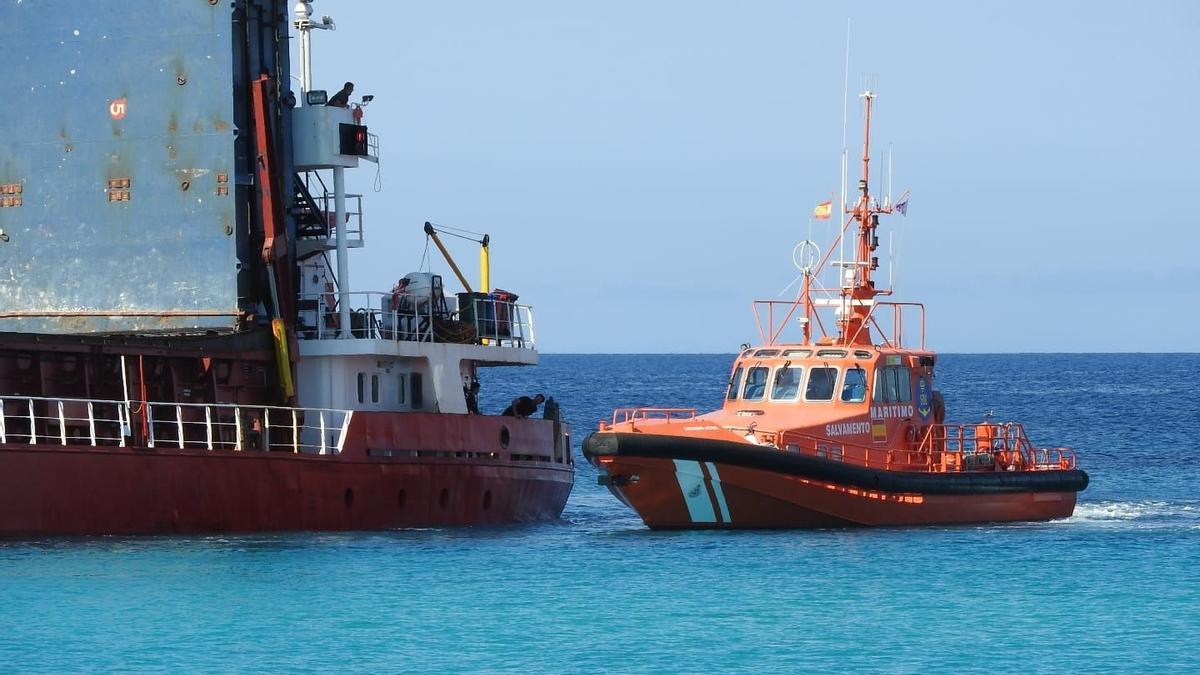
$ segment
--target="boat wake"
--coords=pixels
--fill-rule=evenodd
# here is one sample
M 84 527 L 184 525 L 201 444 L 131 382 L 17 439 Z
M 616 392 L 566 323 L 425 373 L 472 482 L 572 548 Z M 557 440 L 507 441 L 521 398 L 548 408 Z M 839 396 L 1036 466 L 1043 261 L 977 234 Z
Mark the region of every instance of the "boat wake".
M 1200 501 L 1112 501 L 1090 502 L 1080 501 L 1077 505 L 1073 516 L 1063 522 L 1077 524 L 1117 527 L 1200 529 Z

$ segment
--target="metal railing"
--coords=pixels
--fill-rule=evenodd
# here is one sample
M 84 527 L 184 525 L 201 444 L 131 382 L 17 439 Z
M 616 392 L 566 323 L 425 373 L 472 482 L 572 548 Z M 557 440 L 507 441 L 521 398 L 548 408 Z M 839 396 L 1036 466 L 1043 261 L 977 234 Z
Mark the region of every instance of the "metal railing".
M 0 396 L 0 444 L 12 443 L 124 447 L 134 444 L 136 434 L 147 447 L 238 451 L 263 450 L 327 455 L 341 453 L 353 413 L 347 410 L 216 404 L 141 402 L 64 398 Z
M 336 229 L 344 227 L 349 248 L 361 248 L 364 244 L 362 194 L 345 194 L 345 221 L 340 223 L 336 220 L 336 194 L 326 189 L 320 197 L 321 208 L 329 229 L 329 239 L 334 238 Z
M 861 301 L 832 295 L 833 290 L 813 288 L 814 292 L 828 292 L 832 296 L 815 299 L 810 307 L 815 333 L 828 334 L 827 328 L 836 329 L 838 324 L 835 318 L 827 327 L 821 320 L 819 310 L 831 308 L 846 310 L 850 307 L 865 304 L 870 307 L 862 331 L 868 326 L 873 326 L 883 344 L 895 348 L 908 348 L 912 346 L 925 350 L 925 309 L 922 303 L 879 300 Z M 762 343 L 768 345 L 778 344 L 785 329 L 794 322 L 793 318 L 806 319 L 803 298 L 789 301 L 771 300 L 757 300 L 752 303 L 752 309 Z M 906 340 L 905 325 L 905 308 L 917 313 L 919 327 L 918 340 L 912 345 Z M 879 323 L 880 308 L 889 308 L 891 312 L 891 326 L 884 326 Z M 848 335 L 846 342 L 853 342 L 857 335 Z
M 298 332 L 301 339 L 336 339 L 347 337 L 383 340 L 497 345 L 527 349 L 535 349 L 535 338 L 532 307 L 499 300 L 478 298 L 472 300 L 472 306 L 464 313 L 454 297 L 448 298 L 443 306 L 427 297 L 370 291 L 348 293 L 352 307 L 350 329 L 347 333 L 338 324 L 340 320 L 337 304 L 340 294 L 335 292 L 300 296 L 300 324 Z
M 615 425 L 623 423 L 642 421 L 655 419 L 668 421 L 696 419 L 696 408 L 643 408 L 619 408 L 614 411 L 611 424 Z
M 1059 469 L 1073 469 L 1077 465 L 1074 451 L 1068 448 L 1036 448 L 1029 440 L 1021 423 L 996 423 L 983 422 L 975 424 L 941 424 L 928 427 L 916 451 L 930 455 L 942 454 L 949 457 L 951 462 L 958 462 L 967 467 L 982 465 L 1000 465 L 1004 468 Z

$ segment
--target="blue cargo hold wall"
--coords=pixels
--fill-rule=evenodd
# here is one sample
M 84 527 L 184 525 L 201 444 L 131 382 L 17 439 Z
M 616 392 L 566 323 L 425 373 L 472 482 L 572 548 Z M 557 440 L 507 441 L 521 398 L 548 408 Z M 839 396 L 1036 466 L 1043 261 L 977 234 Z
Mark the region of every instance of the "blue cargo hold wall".
M 0 103 L 0 332 L 75 333 L 204 329 L 231 330 L 258 301 L 246 296 L 248 255 L 257 218 L 248 182 L 247 128 L 238 140 L 237 122 L 245 123 L 245 102 L 235 100 L 235 90 L 245 95 L 250 60 L 258 69 L 262 56 L 247 57 L 245 17 L 246 2 L 198 0 L 0 0 L 0 69 L 5 87 Z M 263 2 L 272 18 L 271 37 L 282 27 L 286 55 L 286 27 L 277 2 Z M 286 59 L 281 65 L 286 92 Z

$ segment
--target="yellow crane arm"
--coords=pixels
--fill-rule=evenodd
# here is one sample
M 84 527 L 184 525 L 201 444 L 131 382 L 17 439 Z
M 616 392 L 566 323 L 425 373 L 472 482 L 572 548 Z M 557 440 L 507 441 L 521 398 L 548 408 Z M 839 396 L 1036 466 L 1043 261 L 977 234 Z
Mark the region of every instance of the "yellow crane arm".
M 432 239 L 467 292 L 469 293 L 473 292 L 469 283 L 442 242 L 432 224 L 427 221 L 424 226 L 425 233 Z

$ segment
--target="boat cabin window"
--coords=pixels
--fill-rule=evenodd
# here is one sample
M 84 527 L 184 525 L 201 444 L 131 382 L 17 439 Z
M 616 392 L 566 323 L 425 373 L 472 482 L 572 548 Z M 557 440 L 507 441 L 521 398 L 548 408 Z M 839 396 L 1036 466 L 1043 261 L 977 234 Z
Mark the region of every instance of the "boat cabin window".
M 888 366 L 877 370 L 872 395 L 873 401 L 891 403 L 902 402 L 906 403 L 912 401 L 912 389 L 910 368 L 902 366 Z
M 770 398 L 776 401 L 794 401 L 798 396 L 800 384 L 802 377 L 803 368 L 798 366 L 784 366 L 776 370 Z
M 832 400 L 837 376 L 837 368 L 828 367 L 810 368 L 805 395 L 805 400 L 812 401 L 827 401 Z
M 863 350 L 856 350 L 854 353 L 855 357 L 859 359 L 868 359 L 872 358 L 871 352 Z
M 797 357 L 806 358 L 812 355 L 812 349 L 788 349 L 783 352 L 782 357 Z
M 761 349 L 756 351 L 754 355 L 755 357 L 762 358 L 773 357 L 779 354 L 779 349 Z
M 742 366 L 738 366 L 731 377 L 728 387 L 727 394 L 727 400 L 735 400 L 738 398 L 743 370 Z
M 818 357 L 827 358 L 842 358 L 846 356 L 847 352 L 843 350 L 820 350 L 816 353 Z
M 378 374 L 372 374 L 371 379 L 371 399 L 372 403 L 378 403 L 380 394 L 380 383 Z
M 359 404 L 364 403 L 365 377 L 365 373 L 357 373 L 357 398 Z
M 861 402 L 865 400 L 867 389 L 867 380 L 866 371 L 860 367 L 854 367 L 846 370 L 841 393 L 841 400 L 844 402 Z
M 743 400 L 761 400 L 765 394 L 769 368 L 762 366 L 756 366 L 749 369 L 747 373 L 745 388 L 743 392 Z
M 398 388 L 397 386 L 398 394 L 398 399 L 397 403 L 401 405 L 405 404 L 406 394 L 406 390 L 405 375 L 398 375 Z

